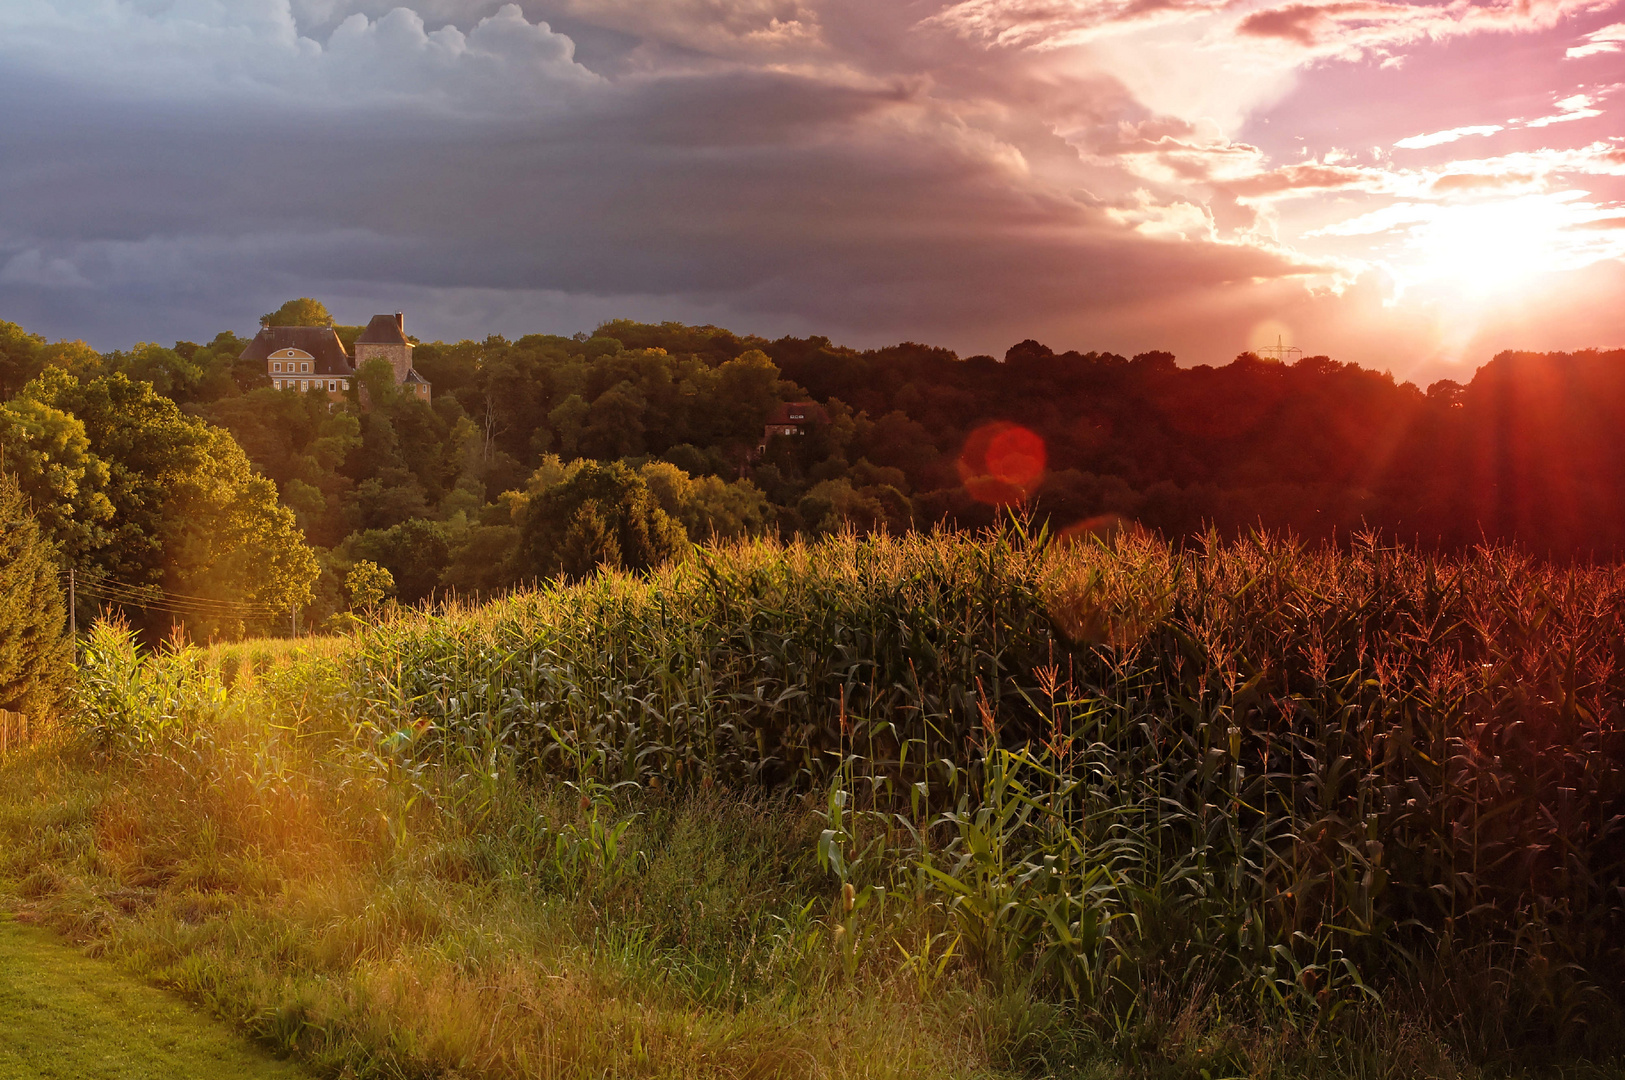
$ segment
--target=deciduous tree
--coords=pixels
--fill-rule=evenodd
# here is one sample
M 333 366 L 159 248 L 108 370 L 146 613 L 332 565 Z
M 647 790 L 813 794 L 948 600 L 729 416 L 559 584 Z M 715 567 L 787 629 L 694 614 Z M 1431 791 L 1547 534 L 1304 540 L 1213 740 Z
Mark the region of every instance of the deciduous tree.
M 298 531 L 293 511 L 278 503 L 274 483 L 258 473 L 228 432 L 186 414 L 150 386 L 117 374 L 82 382 L 59 370 L 46 370 L 30 390 L 30 397 L 81 420 L 92 451 L 110 472 L 106 491 L 114 510 L 105 541 L 86 555 L 93 571 L 135 586 L 157 585 L 178 594 L 279 612 L 308 602 L 318 570 L 315 556 Z M 187 618 L 197 634 L 234 634 L 241 629 L 236 620 L 200 616 Z M 161 620 L 149 619 L 148 630 L 162 631 Z
M 271 326 L 334 326 L 334 319 L 322 303 L 312 298 L 305 297 L 287 301 L 275 311 L 262 316 L 262 322 Z

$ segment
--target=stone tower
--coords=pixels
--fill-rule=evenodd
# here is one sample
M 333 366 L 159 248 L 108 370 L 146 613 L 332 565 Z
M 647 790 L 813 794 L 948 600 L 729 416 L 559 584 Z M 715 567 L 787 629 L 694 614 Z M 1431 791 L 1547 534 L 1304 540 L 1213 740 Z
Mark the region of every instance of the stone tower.
M 374 315 L 354 344 L 354 365 L 358 369 L 371 359 L 383 359 L 390 363 L 396 385 L 402 385 L 412 371 L 412 343 L 407 340 L 403 328 L 403 313 L 397 312 L 393 315 Z

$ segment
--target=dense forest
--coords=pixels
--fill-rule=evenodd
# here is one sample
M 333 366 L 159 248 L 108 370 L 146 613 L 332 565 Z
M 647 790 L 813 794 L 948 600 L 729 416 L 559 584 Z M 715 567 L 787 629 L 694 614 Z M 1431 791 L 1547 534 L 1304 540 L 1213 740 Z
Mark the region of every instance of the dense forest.
M 1015 501 L 1057 530 L 1133 522 L 1171 537 L 1261 528 L 1321 540 L 1374 528 L 1398 539 L 1453 548 L 1499 538 L 1558 559 L 1616 556 L 1625 545 L 1625 352 L 1500 353 L 1463 384 L 1445 380 L 1423 388 L 1319 355 L 1286 365 L 1245 353 L 1224 367 L 1180 367 L 1172 354 L 1059 353 L 1028 339 L 995 359 L 910 343 L 858 351 L 820 337 L 767 340 L 712 327 L 611 321 L 586 334 L 417 344 L 414 365 L 434 386 L 430 403 L 397 393 L 381 373 L 364 371 L 348 406 L 271 387 L 262 365 L 238 360 L 248 341 L 234 334 L 100 353 L 78 342 L 52 342 L 0 322 L 0 468 L 14 477 L 76 584 L 80 618 L 113 603 L 155 633 L 180 620 L 198 637 L 322 624 L 357 603 L 353 568 L 371 563 L 389 573 L 365 586 L 367 604 L 392 590 L 402 603 L 448 592 L 487 595 L 521 582 L 582 574 L 603 563 L 641 569 L 708 537 L 983 525 Z M 780 403 L 803 401 L 822 407 L 805 434 L 764 438 L 763 425 Z M 282 325 L 332 322 L 322 305 L 305 298 L 266 318 Z M 348 347 L 361 328 L 335 327 Z

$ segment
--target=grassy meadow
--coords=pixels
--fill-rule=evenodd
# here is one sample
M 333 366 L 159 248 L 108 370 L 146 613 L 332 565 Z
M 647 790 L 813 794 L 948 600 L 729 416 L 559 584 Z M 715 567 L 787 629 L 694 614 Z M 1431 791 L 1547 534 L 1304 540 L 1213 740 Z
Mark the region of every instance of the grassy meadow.
M 0 1080 L 260 1080 L 310 1080 L 310 1075 L 293 1063 L 278 1061 L 205 1017 L 176 997 L 135 980 L 110 973 L 105 966 L 66 947 L 47 932 L 0 918 L 0 1047 Z
M 474 606 L 404 613 L 345 637 L 140 652 L 120 627 L 99 624 L 82 643 L 74 707 L 44 740 L 0 763 L 0 889 L 12 905 L 156 983 L 179 990 L 322 1075 L 365 1077 L 1449 1077 L 1618 1075 L 1625 978 L 1625 568 L 1541 564 L 1503 547 L 1439 556 L 1362 541 L 1340 550 L 1259 537 L 1177 549 L 1133 533 L 1069 544 L 1013 526 L 997 533 L 720 545 L 642 577 L 609 574 Z

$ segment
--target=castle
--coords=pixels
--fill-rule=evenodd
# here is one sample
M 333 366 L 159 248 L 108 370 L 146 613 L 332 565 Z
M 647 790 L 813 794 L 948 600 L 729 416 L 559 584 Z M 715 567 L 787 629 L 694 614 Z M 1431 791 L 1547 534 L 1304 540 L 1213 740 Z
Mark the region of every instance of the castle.
M 275 389 L 326 393 L 332 402 L 345 401 L 359 368 L 374 358 L 388 362 L 396 385 L 425 403 L 429 402 L 432 385 L 413 369 L 411 353 L 415 346 L 405 337 L 403 312 L 392 315 L 375 315 L 355 341 L 353 359 L 332 327 L 304 327 L 262 326 L 239 359 L 263 363 Z

